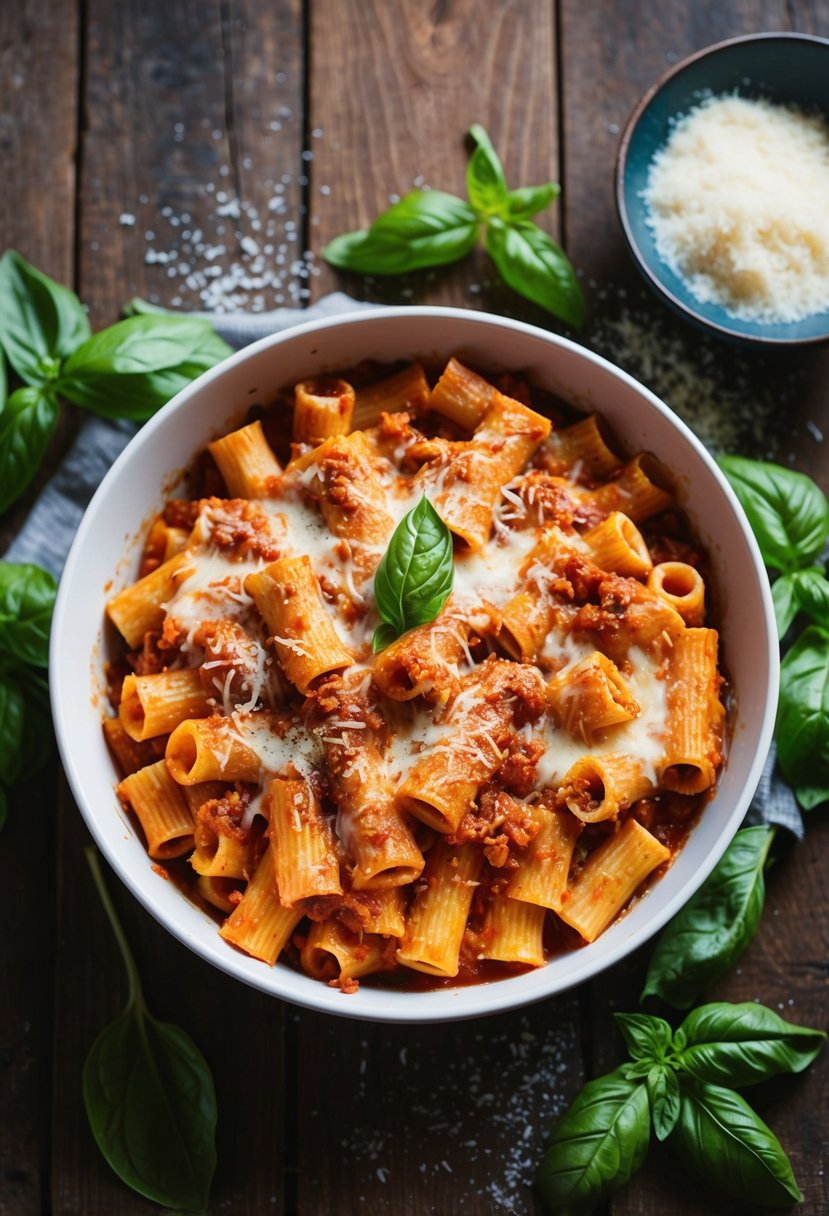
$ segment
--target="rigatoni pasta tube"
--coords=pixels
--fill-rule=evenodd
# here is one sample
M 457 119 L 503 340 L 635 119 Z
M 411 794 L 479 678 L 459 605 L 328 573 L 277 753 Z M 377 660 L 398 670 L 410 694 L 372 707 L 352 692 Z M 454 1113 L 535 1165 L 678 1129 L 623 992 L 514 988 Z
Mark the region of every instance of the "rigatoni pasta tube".
M 292 906 L 300 900 L 316 896 L 342 893 L 338 859 L 332 830 L 309 783 L 303 778 L 274 777 L 268 787 L 266 797 L 270 820 L 270 836 L 275 841 L 276 871 L 281 900 L 287 906 Z
M 575 844 L 582 829 L 582 823 L 568 811 L 537 804 L 531 808 L 531 815 L 540 828 L 519 859 L 518 868 L 511 879 L 507 892 L 510 898 L 557 911 L 566 887 Z
M 394 375 L 379 381 L 357 388 L 353 417 L 353 427 L 363 429 L 373 426 L 380 421 L 383 412 L 392 413 L 403 411 L 420 412 L 427 400 L 430 390 L 422 366 L 418 363 L 413 363 Z
M 686 563 L 677 561 L 665 561 L 654 566 L 648 577 L 648 587 L 666 599 L 676 610 L 689 627 L 701 626 L 705 616 L 705 586 L 703 578 L 696 568 Z
M 557 721 L 575 738 L 590 746 L 594 740 L 609 728 L 634 719 L 640 712 L 640 707 L 616 665 L 605 655 L 597 651 L 556 674 L 547 687 L 548 702 Z
M 339 725 L 326 728 L 331 732 L 322 736 L 334 799 L 338 806 L 337 833 L 353 865 L 352 882 L 356 890 L 373 890 L 404 885 L 413 881 L 421 874 L 424 864 L 423 857 L 405 818 L 395 803 L 394 791 L 386 772 L 376 741 L 365 733 Z
M 248 954 L 269 964 L 273 965 L 302 917 L 300 910 L 284 907 L 280 901 L 276 880 L 273 847 L 271 843 L 266 849 L 239 903 L 218 931 L 222 937 Z
M 300 954 L 300 962 L 303 970 L 316 979 L 330 982 L 338 980 L 353 980 L 384 969 L 389 965 L 388 942 L 381 937 L 368 933 L 357 935 L 347 930 L 335 918 L 324 921 L 312 923 Z
M 591 477 L 603 479 L 620 467 L 622 461 L 610 448 L 605 441 L 596 415 L 589 415 L 575 424 L 553 430 L 545 442 L 544 449 L 545 462 L 556 471 L 564 472 L 574 468 L 586 471 Z
M 216 461 L 231 497 L 248 499 L 269 497 L 276 491 L 282 470 L 267 441 L 261 422 L 257 420 L 209 444 L 208 449 Z
M 612 511 L 602 522 L 585 533 L 582 538 L 592 561 L 603 570 L 611 571 L 623 576 L 646 578 L 653 567 L 650 553 L 640 531 L 629 517 L 621 511 Z
M 408 701 L 420 696 L 442 704 L 459 689 L 458 661 L 464 654 L 468 654 L 467 637 L 469 626 L 460 616 L 445 609 L 435 620 L 408 631 L 376 657 L 373 674 L 374 680 L 384 694 L 395 701 Z
M 546 913 L 544 906 L 518 901 L 501 892 L 493 895 L 487 908 L 482 931 L 482 943 L 478 955 L 482 958 L 537 967 L 544 964 L 543 929 Z
M 635 524 L 669 508 L 673 502 L 671 494 L 662 487 L 668 476 L 662 465 L 650 453 L 641 453 L 623 466 L 617 478 L 585 493 L 584 497 L 595 507 L 607 513 L 618 510 L 626 514 Z
M 169 733 L 182 721 L 209 715 L 214 707 L 204 689 L 197 669 L 185 668 L 141 675 L 128 674 L 123 681 L 119 718 L 126 732 L 134 739 L 139 741 Z
M 318 445 L 331 436 L 348 434 L 351 428 L 355 399 L 355 392 L 352 386 L 344 380 L 330 377 L 320 377 L 315 379 L 302 381 L 295 385 L 295 402 L 293 424 L 294 441 Z
M 187 551 L 179 553 L 133 584 L 120 592 L 107 605 L 106 612 L 132 650 L 141 646 L 146 632 L 160 628 L 164 620 L 164 604 L 173 597 L 180 579 L 195 568 L 196 561 L 193 555 Z
M 460 451 L 438 470 L 429 465 L 421 475 L 426 483 L 433 482 L 432 499 L 434 507 L 451 531 L 475 550 L 481 549 L 489 539 L 492 525 L 492 510 L 502 487 L 521 471 L 550 430 L 550 420 L 497 391 L 490 406 L 470 441 L 460 446 Z
M 624 754 L 594 754 L 581 757 L 568 770 L 556 796 L 560 806 L 565 807 L 585 823 L 593 823 L 616 818 L 620 812 L 653 791 L 653 782 L 644 770 L 642 763 L 638 758 Z
M 493 401 L 496 390 L 492 384 L 465 366 L 458 359 L 451 357 L 428 399 L 428 408 L 440 414 L 468 432 L 472 432 L 480 423 Z
M 257 752 L 240 738 L 231 720 L 220 715 L 213 715 L 204 719 L 185 720 L 175 728 L 168 739 L 165 756 L 170 773 L 176 782 L 182 785 L 196 785 L 203 782 L 216 780 L 256 782 L 260 778 L 261 765 Z
M 595 941 L 627 903 L 638 887 L 650 873 L 670 857 L 670 851 L 634 819 L 627 819 L 616 833 L 589 854 L 582 870 L 564 894 L 557 914 L 588 942 Z
M 248 575 L 244 584 L 246 592 L 251 595 L 271 634 L 278 657 L 287 677 L 303 695 L 307 694 L 312 682 L 324 674 L 351 666 L 352 656 L 341 641 L 322 603 L 318 582 L 309 557 L 303 556 L 281 558 L 258 573 Z
M 701 793 L 713 784 L 722 761 L 722 726 L 724 711 L 719 698 L 721 680 L 717 668 L 718 635 L 715 630 L 700 628 L 686 629 L 675 639 L 669 657 L 668 692 L 668 724 L 664 758 L 657 771 L 660 785 L 683 794 Z
M 119 798 L 130 805 L 138 818 L 147 840 L 148 854 L 155 859 L 165 860 L 181 856 L 194 848 L 194 825 L 187 803 L 179 787 L 169 774 L 164 760 L 160 760 L 126 777 L 117 788 Z
M 405 966 L 434 975 L 450 977 L 458 975 L 460 948 L 474 891 L 478 884 L 483 861 L 481 850 L 471 844 L 452 846 L 440 839 L 430 851 L 426 869 L 407 920 L 406 931 L 397 955 L 398 961 Z

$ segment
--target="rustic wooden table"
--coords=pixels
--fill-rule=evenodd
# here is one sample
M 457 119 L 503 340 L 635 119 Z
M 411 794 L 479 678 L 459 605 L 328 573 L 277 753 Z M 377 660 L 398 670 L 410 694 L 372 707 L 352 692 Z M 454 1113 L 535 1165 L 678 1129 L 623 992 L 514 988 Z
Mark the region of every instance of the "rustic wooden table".
M 810 472 L 829 490 L 827 352 L 761 358 L 709 343 L 674 321 L 638 284 L 613 212 L 612 169 L 620 129 L 637 97 L 673 62 L 702 46 L 739 33 L 777 29 L 829 34 L 829 5 L 813 0 L 476 0 L 6 0 L 0 7 L 0 240 L 82 295 L 95 326 L 111 323 L 133 293 L 184 308 L 300 306 L 339 286 L 365 298 L 481 307 L 548 325 L 550 320 L 493 282 L 483 254 L 456 268 L 392 284 L 340 278 L 318 260 L 320 248 L 336 233 L 366 224 L 390 199 L 423 182 L 461 193 L 466 157 L 462 133 L 473 120 L 487 126 L 513 184 L 558 179 L 562 204 L 547 218 L 583 274 L 591 314 L 581 340 L 640 376 L 686 418 L 711 448 L 771 457 Z M 175 942 L 112 878 L 111 885 L 156 1014 L 187 1027 L 214 1067 L 220 1108 L 219 1161 L 211 1211 L 238 1213 L 527 1213 L 535 1210 L 529 1184 L 552 1121 L 588 1078 L 621 1056 L 610 1010 L 635 1007 L 648 949 L 586 987 L 535 1007 L 473 1023 L 421 1028 L 371 1026 L 299 1012 L 230 981 Z M 86 830 L 68 796 L 43 783 L 22 791 L 0 843 L 0 890 L 5 891 L 0 1026 L 0 1211 L 12 1216 L 36 1213 L 137 1214 L 158 1210 L 123 1187 L 96 1152 L 83 1112 L 79 1072 L 89 1044 L 126 998 L 121 964 L 82 858 Z M 805 844 L 780 852 L 759 937 L 714 996 L 732 1000 L 758 998 L 803 1024 L 823 1025 L 827 1006 L 827 820 L 814 814 Z M 829 1054 L 804 1076 L 755 1091 L 760 1110 L 790 1153 L 811 1216 L 829 1212 L 825 1163 Z M 609 1206 L 613 1213 L 681 1216 L 736 1210 L 675 1171 L 663 1153 L 654 1153 L 644 1172 Z M 6 539 L 21 522 L 32 496 L 7 519 Z M 55 460 L 75 425 L 67 410 Z

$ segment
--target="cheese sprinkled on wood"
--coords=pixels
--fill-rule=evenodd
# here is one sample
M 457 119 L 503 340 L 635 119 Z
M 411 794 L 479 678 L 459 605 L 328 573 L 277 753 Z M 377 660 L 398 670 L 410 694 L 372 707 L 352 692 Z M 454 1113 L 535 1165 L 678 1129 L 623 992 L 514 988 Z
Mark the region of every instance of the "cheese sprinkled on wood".
M 737 318 L 767 322 L 793 322 L 829 308 L 829 127 L 823 119 L 765 101 L 729 96 L 706 99 L 676 123 L 666 145 L 654 158 L 644 195 L 659 256 L 685 280 L 697 300 L 719 304 Z

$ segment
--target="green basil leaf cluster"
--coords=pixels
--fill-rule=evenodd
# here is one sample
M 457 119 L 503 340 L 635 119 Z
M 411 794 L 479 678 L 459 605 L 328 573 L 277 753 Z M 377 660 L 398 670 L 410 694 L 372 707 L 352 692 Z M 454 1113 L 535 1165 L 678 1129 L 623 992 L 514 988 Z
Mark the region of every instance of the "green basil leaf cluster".
M 38 271 L 12 250 L 0 257 L 0 497 L 0 512 L 14 502 L 30 483 L 40 465 L 58 419 L 58 396 L 104 416 L 144 421 L 189 382 L 229 354 L 231 349 L 217 336 L 208 321 L 160 314 L 135 315 L 93 336 L 79 297 Z M 7 396 L 5 359 L 23 384 Z
M 375 574 L 374 587 L 375 604 L 382 623 L 375 631 L 372 645 L 376 654 L 408 630 L 431 621 L 437 616 L 452 590 L 454 571 L 453 547 L 451 532 L 424 495 L 418 504 L 403 517 L 392 536 Z
M 786 1072 L 800 1072 L 812 1062 L 824 1044 L 823 1032 L 793 1025 L 762 1005 L 716 1003 L 699 1007 L 689 1014 L 674 1033 L 663 1019 L 637 1014 L 615 1014 L 633 1061 L 586 1084 L 558 1124 L 534 1181 L 546 1209 L 557 1216 L 582 1216 L 623 1186 L 646 1161 L 652 1131 L 658 1142 L 666 1142 L 693 1171 L 717 1188 L 762 1206 L 785 1207 L 802 1199 L 787 1156 L 774 1135 L 733 1087 L 742 1088 Z
M 651 958 L 642 997 L 657 996 L 675 1008 L 686 1009 L 729 970 L 754 936 L 763 910 L 765 895 L 764 873 L 775 830 L 767 825 L 740 829 L 709 877 L 664 930 Z
M 757 539 L 765 563 L 775 576 L 772 592 L 779 637 L 784 638 L 800 613 L 811 622 L 782 660 L 776 739 L 779 764 L 803 808 L 809 810 L 829 799 L 829 585 L 824 568 L 816 563 L 829 537 L 829 499 L 810 477 L 774 464 L 730 456 L 721 459 L 721 466 L 746 512 Z
M 574 269 L 562 248 L 531 219 L 550 204 L 560 192 L 555 183 L 510 190 L 499 158 L 484 128 L 475 123 L 468 131 L 475 145 L 466 170 L 467 201 L 438 190 L 415 189 L 378 216 L 369 229 L 339 235 L 326 246 L 322 255 L 335 267 L 364 274 L 397 275 L 424 268 L 442 266 L 459 260 L 475 249 L 482 229 L 485 233 L 485 247 L 507 285 L 574 327 L 582 326 L 585 314 L 584 299 Z
M 212 1073 L 200 1050 L 181 1028 L 155 1019 L 147 1009 L 135 963 L 107 892 L 94 848 L 86 851 L 96 886 L 119 945 L 129 980 L 129 999 L 123 1012 L 98 1035 L 89 1052 L 83 1067 L 83 1096 L 90 1128 L 101 1153 L 123 1182 L 140 1194 L 175 1211 L 201 1212 L 206 1208 L 216 1163 L 215 1136 L 217 1109 Z
M 50 573 L 34 565 L 0 561 L 0 828 L 5 821 L 7 810 L 6 788 L 29 776 L 48 760 L 53 748 L 48 693 L 44 671 L 48 662 L 49 631 L 56 592 L 56 581 Z

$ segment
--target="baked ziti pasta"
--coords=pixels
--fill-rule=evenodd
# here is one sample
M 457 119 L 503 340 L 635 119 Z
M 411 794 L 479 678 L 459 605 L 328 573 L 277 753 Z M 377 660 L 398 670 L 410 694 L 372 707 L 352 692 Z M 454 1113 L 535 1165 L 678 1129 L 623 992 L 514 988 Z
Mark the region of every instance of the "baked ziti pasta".
M 280 958 L 348 992 L 365 976 L 408 987 L 487 980 L 550 963 L 557 951 L 595 940 L 673 859 L 723 764 L 723 718 L 717 632 L 706 623 L 705 565 L 674 500 L 665 470 L 648 453 L 622 456 L 595 417 L 568 419 L 552 399 L 513 376 L 488 380 L 453 357 L 437 377 L 418 364 L 305 378 L 276 403 L 209 444 L 195 471 L 194 498 L 170 500 L 149 530 L 138 579 L 113 597 L 107 613 L 123 639 L 123 657 L 109 666 L 112 706 L 103 729 L 122 775 L 117 794 L 141 828 L 149 855 L 216 916 L 226 942 L 271 966 Z M 435 510 L 451 556 L 451 590 L 413 627 L 372 648 L 379 620 L 374 576 L 396 530 L 425 497 Z

